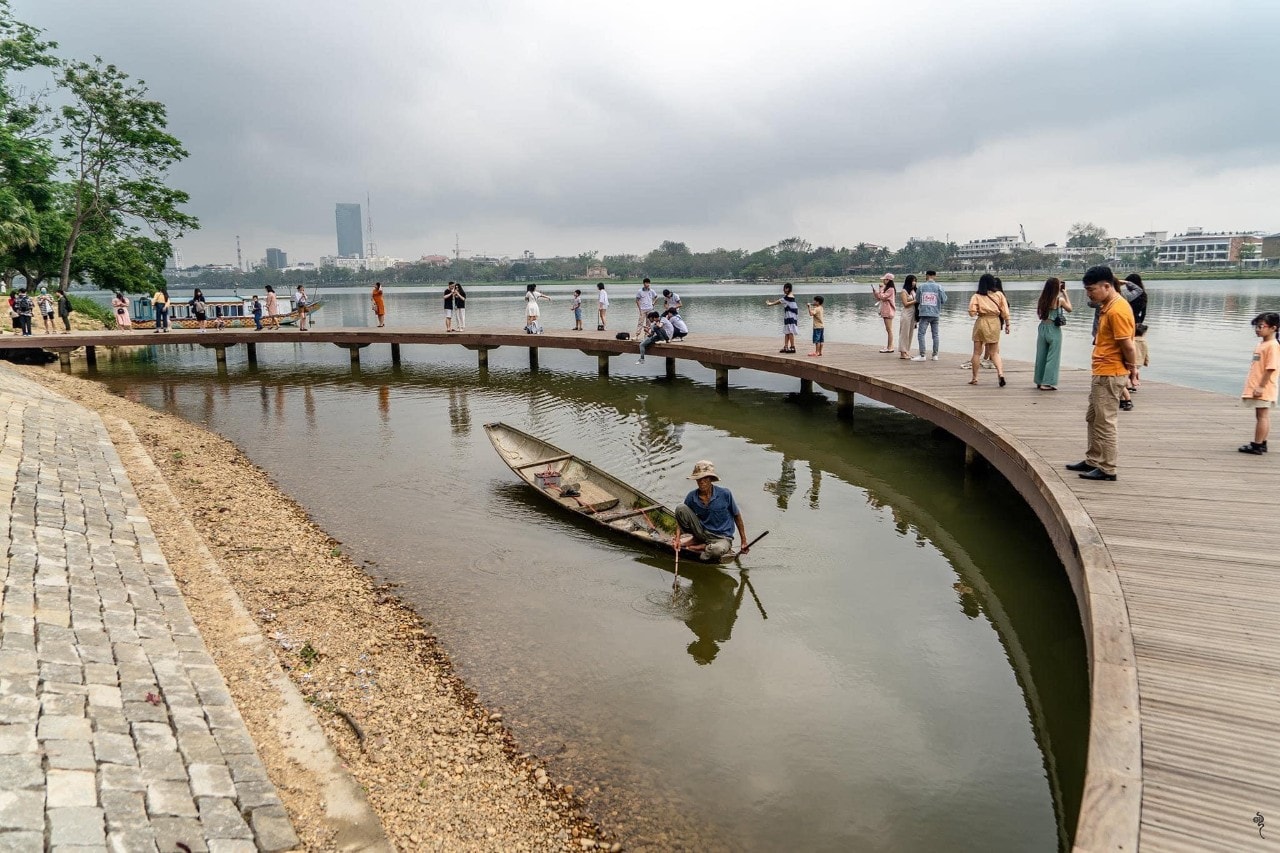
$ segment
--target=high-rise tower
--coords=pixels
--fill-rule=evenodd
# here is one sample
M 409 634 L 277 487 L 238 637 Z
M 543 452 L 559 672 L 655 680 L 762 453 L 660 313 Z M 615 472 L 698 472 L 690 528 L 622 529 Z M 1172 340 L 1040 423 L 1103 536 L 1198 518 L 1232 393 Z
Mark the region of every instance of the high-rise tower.
M 335 213 L 338 256 L 343 257 L 363 257 L 363 237 L 361 217 L 361 206 L 357 203 L 337 203 Z

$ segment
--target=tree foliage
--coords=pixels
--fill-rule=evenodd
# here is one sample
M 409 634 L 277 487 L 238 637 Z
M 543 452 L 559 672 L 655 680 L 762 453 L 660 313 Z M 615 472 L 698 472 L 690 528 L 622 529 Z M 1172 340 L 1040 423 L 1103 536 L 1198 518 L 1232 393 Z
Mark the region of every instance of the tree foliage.
M 166 131 L 167 116 L 164 105 L 148 98 L 145 84 L 97 58 L 91 63 L 61 60 L 54 54 L 57 44 L 43 39 L 41 31 L 13 18 L 8 0 L 0 0 L 0 273 L 7 282 L 18 274 L 37 284 L 57 274 L 61 285 L 88 280 L 118 289 L 145 290 L 158 282 L 170 249 L 167 241 L 199 226 L 197 220 L 182 210 L 189 196 L 167 185 L 169 167 L 187 156 L 180 142 Z M 9 73 L 42 67 L 54 70 L 49 82 L 63 90 L 65 105 L 55 114 L 46 109 L 41 92 L 31 96 L 14 85 Z
M 1071 247 L 1100 247 L 1106 244 L 1108 233 L 1106 229 L 1091 222 L 1076 222 L 1068 229 L 1066 246 Z

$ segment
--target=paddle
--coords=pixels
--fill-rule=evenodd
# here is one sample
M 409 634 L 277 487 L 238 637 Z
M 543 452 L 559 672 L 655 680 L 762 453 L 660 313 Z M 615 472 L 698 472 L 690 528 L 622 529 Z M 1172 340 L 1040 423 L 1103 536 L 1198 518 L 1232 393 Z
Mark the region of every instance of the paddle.
M 673 542 L 673 549 L 675 553 L 675 572 L 673 580 L 673 591 L 677 588 L 679 573 L 679 566 L 681 546 L 682 534 L 679 525 L 677 525 Z
M 759 541 L 769 534 L 770 531 L 767 530 L 757 536 L 750 542 L 745 545 L 742 550 L 740 548 L 738 553 L 740 556 L 743 550 L 748 550 Z

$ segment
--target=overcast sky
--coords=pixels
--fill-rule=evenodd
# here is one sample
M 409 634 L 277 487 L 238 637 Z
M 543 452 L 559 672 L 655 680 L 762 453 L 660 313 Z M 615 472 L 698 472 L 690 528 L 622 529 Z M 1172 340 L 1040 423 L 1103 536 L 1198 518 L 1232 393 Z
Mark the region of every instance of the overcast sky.
M 405 258 L 453 251 L 457 233 L 463 256 L 646 252 L 667 238 L 696 249 L 762 247 L 795 235 L 819 245 L 881 244 L 896 248 L 912 236 L 964 240 L 1025 230 L 1034 243 L 1062 242 L 1071 222 L 1090 219 L 1119 236 L 1189 227 L 1280 230 L 1280 118 L 1273 91 L 1280 72 L 1280 2 L 1147 0 L 1019 3 L 990 0 L 795 0 L 782 4 L 737 0 L 649 0 L 639 3 L 568 0 L 268 0 L 12 0 L 16 17 L 45 29 L 65 57 L 103 57 L 146 81 L 192 156 L 172 172 L 172 184 L 189 192 L 202 228 L 178 242 L 186 263 L 234 262 L 237 233 L 247 262 L 277 245 L 295 262 L 335 253 L 334 203 L 371 201 L 379 253 Z

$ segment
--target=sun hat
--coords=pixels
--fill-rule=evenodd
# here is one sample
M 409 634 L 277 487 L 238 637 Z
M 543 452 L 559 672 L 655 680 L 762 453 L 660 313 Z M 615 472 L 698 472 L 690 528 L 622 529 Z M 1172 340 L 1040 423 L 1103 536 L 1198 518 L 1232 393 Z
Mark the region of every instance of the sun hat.
M 895 276 L 891 273 L 887 273 L 883 275 L 881 281 L 895 281 Z
M 706 460 L 700 460 L 695 463 L 692 474 L 687 478 L 693 480 L 698 480 L 705 477 L 710 477 L 713 482 L 720 479 L 715 473 L 714 463 Z

